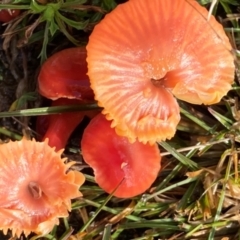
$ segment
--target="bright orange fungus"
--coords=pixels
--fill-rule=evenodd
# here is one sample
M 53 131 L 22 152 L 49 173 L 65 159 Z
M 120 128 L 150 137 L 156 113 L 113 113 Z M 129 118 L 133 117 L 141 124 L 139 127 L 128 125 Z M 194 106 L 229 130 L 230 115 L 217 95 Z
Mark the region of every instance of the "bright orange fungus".
M 61 159 L 61 155 L 62 151 L 55 152 L 53 148 L 49 147 L 47 140 L 43 142 L 30 141 L 24 138 L 20 141 L 12 142 L 0 145 L 0 195 L 2 196 L 0 199 L 0 228 L 6 234 L 8 229 L 11 229 L 13 234 L 19 236 L 23 232 L 26 236 L 33 232 L 40 234 L 47 234 L 53 229 L 54 225 L 59 223 L 59 217 L 68 217 L 68 213 L 71 209 L 71 199 L 82 196 L 78 189 L 83 183 L 85 179 L 82 173 L 75 171 L 67 171 L 75 162 L 64 163 L 65 159 Z
M 144 192 L 150 187 L 157 177 L 161 167 L 161 156 L 157 144 L 151 145 L 142 143 L 138 141 L 134 143 L 130 143 L 127 138 L 117 135 L 114 129 L 110 127 L 111 123 L 101 114 L 100 114 L 93 118 L 85 130 L 81 141 L 82 153 L 84 159 L 94 170 L 95 179 L 99 186 L 107 192 L 112 193 L 117 188 L 113 195 L 122 198 L 127 198 L 135 196 Z
M 103 112 L 109 120 L 113 120 L 112 127 L 115 127 L 118 134 L 128 137 L 131 142 L 138 140 L 145 143 L 159 141 L 171 138 L 174 134 L 180 118 L 179 113 L 179 107 L 174 97 L 195 104 L 210 104 L 217 103 L 230 90 L 234 77 L 234 62 L 229 41 L 225 34 L 222 26 L 217 22 L 213 16 L 207 21 L 208 11 L 193 0 L 132 0 L 118 6 L 97 25 L 91 35 L 87 46 L 88 56 L 87 60 L 91 85 L 100 106 L 104 107 Z

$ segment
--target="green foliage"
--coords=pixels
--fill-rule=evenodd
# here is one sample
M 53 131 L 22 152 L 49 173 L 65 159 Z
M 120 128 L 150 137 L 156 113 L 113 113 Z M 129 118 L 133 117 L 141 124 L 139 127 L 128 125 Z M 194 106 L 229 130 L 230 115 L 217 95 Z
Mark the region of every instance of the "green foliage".
M 223 3 L 224 3 L 237 6 L 238 4 L 239 6 L 239 1 L 237 0 L 218 0 L 218 2 Z M 202 5 L 204 5 L 209 4 L 213 2 L 212 0 L 196 0 Z
M 102 7 L 108 11 L 110 11 L 116 7 L 116 3 L 112 0 L 103 0 L 102 5 Z
M 32 102 L 37 100 L 37 93 L 35 92 L 29 92 L 23 95 L 18 99 L 15 101 L 14 101 L 9 110 L 10 111 L 14 111 L 22 109 L 26 104 L 26 103 L 31 101 Z
M 237 6 L 240 4 L 238 0 L 220 0 L 221 3 L 224 3 Z
M 104 14 L 110 11 L 116 7 L 116 3 L 112 0 L 94 1 L 94 5 L 86 5 L 87 1 L 85 0 L 71 0 L 51 2 L 52 1 L 47 2 L 43 5 L 42 1 L 30 0 L 15 0 L 9 4 L 1 4 L 0 9 L 22 9 L 27 11 L 27 15 L 23 20 L 24 28 L 31 29 L 31 33 L 27 41 L 31 43 L 41 40 L 42 42 L 42 49 L 39 55 L 42 63 L 46 60 L 47 56 L 47 47 L 57 34 L 63 33 L 68 40 L 77 46 L 82 44 L 78 39 L 73 36 L 71 28 L 78 30 L 83 30 L 87 29 L 89 25 L 95 24 L 100 21 Z M 44 31 L 43 37 L 39 39 L 40 35 L 36 40 L 37 29 L 39 25 L 44 26 L 45 30 Z M 38 16 L 38 24 L 35 22 L 28 25 L 28 19 L 32 19 L 32 16 Z M 15 29 L 11 29 L 11 31 L 15 31 Z

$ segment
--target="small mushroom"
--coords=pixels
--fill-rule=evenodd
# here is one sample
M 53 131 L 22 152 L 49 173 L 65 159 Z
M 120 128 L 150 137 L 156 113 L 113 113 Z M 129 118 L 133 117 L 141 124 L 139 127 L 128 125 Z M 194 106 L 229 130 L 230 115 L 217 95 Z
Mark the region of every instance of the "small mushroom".
M 85 115 L 86 117 L 92 118 L 100 112 L 97 109 L 92 111 L 84 111 L 72 112 L 56 114 L 39 116 L 37 120 L 37 124 L 36 129 L 37 133 L 40 135 L 39 140 L 49 139 L 48 143 L 50 147 L 55 147 L 56 152 L 57 150 L 64 149 L 71 134 L 78 125 L 83 119 Z M 52 102 L 52 106 L 61 106 L 82 104 L 82 101 L 75 99 L 71 99 L 61 98 Z
M 20 10 L 18 9 L 0 9 L 0 22 L 6 23 L 9 22 L 14 19 L 20 14 Z
M 90 37 L 87 47 L 88 55 L 87 59 L 91 86 L 94 91 L 95 97 L 100 106 L 104 108 L 103 112 L 109 120 L 113 120 L 112 127 L 116 127 L 117 133 L 128 138 L 133 142 L 137 139 L 142 142 L 153 142 L 169 139 L 173 136 L 180 118 L 177 103 L 174 97 L 195 104 L 210 104 L 217 103 L 231 88 L 234 78 L 234 61 L 229 41 L 222 27 L 212 15 L 208 21 L 208 11 L 194 0 L 167 1 L 163 0 L 132 0 L 118 6 L 101 21 L 94 29 Z
M 93 97 L 93 92 L 90 87 L 90 83 L 87 74 L 87 68 L 86 57 L 87 55 L 85 47 L 75 47 L 62 50 L 54 54 L 46 60 L 42 66 L 38 77 L 38 81 L 39 93 L 43 96 L 49 99 L 55 100 L 61 98 L 77 99 L 84 101 L 92 101 Z
M 71 211 L 71 199 L 82 196 L 78 189 L 85 180 L 84 175 L 78 171 L 68 170 L 75 162 L 64 163 L 67 159 L 65 158 L 61 159 L 62 150 L 57 152 L 49 146 L 47 140 L 43 142 L 39 142 L 28 140 L 24 138 L 20 141 L 10 142 L 0 145 L 0 190 L 1 194 L 0 205 L 0 228 L 6 234 L 9 228 L 12 232 L 14 237 L 15 233 L 18 237 L 23 233 L 27 236 L 32 232 L 43 235 L 47 234 L 53 229 L 54 225 L 59 224 L 59 218 L 68 216 L 68 211 Z
M 122 198 L 127 198 L 135 196 L 144 192 L 148 189 L 157 177 L 160 167 L 161 156 L 157 144 L 152 145 L 140 143 L 138 140 L 133 143 L 130 143 L 127 138 L 117 135 L 114 129 L 110 127 L 111 123 L 101 114 L 100 114 L 94 117 L 86 128 L 83 135 L 81 143 L 82 154 L 84 159 L 94 170 L 95 179 L 99 186 L 107 192 L 112 193 L 117 188 L 113 195 Z
M 69 48 L 56 53 L 46 60 L 41 69 L 38 78 L 39 90 L 40 94 L 55 101 L 53 101 L 52 106 L 72 105 L 93 102 L 94 97 L 93 92 L 90 87 L 88 76 L 87 77 L 86 49 L 82 47 L 80 48 Z M 43 138 L 44 139 L 49 138 L 49 146 L 55 147 L 57 151 L 64 148 L 70 135 L 76 127 L 82 120 L 85 115 L 92 117 L 96 114 L 96 111 L 81 111 L 79 112 L 74 112 L 51 115 L 47 117 L 43 117 L 48 123 L 48 128 Z M 38 130 L 42 127 L 38 124 Z M 42 122 L 40 117 L 38 123 Z

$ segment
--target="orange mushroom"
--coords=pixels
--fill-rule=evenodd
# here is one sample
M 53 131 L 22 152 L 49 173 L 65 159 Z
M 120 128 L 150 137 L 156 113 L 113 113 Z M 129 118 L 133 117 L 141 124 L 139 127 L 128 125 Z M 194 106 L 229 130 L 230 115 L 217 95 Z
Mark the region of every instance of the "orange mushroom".
M 74 47 L 59 51 L 46 60 L 41 68 L 38 78 L 39 91 L 41 95 L 53 100 L 52 106 L 58 106 L 80 104 L 89 103 L 93 102 L 94 98 L 92 89 L 90 87 L 90 83 L 87 74 L 87 66 L 86 57 L 87 53 L 85 47 Z M 99 111 L 81 111 L 79 112 L 75 112 L 65 113 L 47 116 L 39 116 L 37 122 L 37 131 L 43 134 L 43 140 L 47 138 L 49 139 L 49 145 L 56 148 L 57 151 L 65 147 L 68 140 L 71 134 L 79 123 L 81 122 L 85 115 L 91 117 L 96 115 Z M 48 129 L 43 129 L 42 123 L 45 121 Z
M 154 142 L 169 139 L 173 136 L 180 118 L 178 105 L 174 97 L 195 104 L 210 104 L 217 103 L 230 90 L 234 77 L 234 62 L 229 41 L 225 34 L 222 26 L 217 22 L 213 16 L 207 21 L 208 13 L 206 9 L 193 0 L 179 0 L 175 1 L 155 0 L 132 0 L 118 6 L 97 25 L 90 37 L 87 47 L 88 55 L 87 59 L 91 86 L 94 91 L 96 101 L 104 108 L 103 112 L 109 120 L 113 120 L 112 127 L 116 127 L 117 134 L 128 137 L 133 143 L 136 139 L 142 142 Z
M 19 236 L 23 233 L 27 236 L 32 232 L 45 235 L 53 229 L 54 225 L 59 223 L 59 217 L 68 217 L 68 213 L 71 209 L 71 199 L 82 196 L 78 189 L 83 183 L 85 179 L 82 173 L 70 170 L 69 169 L 75 162 L 64 163 L 67 159 L 61 159 L 61 155 L 62 151 L 55 152 L 53 148 L 49 147 L 47 140 L 43 142 L 30 141 L 24 138 L 20 141 L 12 142 L 0 145 L 0 169 L 1 173 L 0 180 L 0 189 L 1 193 L 0 206 L 0 228 L 6 234 L 8 229 L 11 229 L 13 234 Z
M 0 22 L 6 23 L 9 22 L 14 19 L 20 14 L 20 10 L 18 9 L 0 9 Z
M 126 137 L 122 137 L 116 134 L 113 128 L 110 127 L 111 123 L 101 114 L 94 117 L 86 128 L 83 135 L 81 143 L 82 153 L 84 160 L 93 168 L 96 181 L 102 189 L 109 193 L 111 193 L 117 188 L 113 195 L 122 198 L 127 198 L 135 196 L 144 192 L 148 189 L 157 177 L 160 167 L 161 156 L 157 144 L 152 145 L 140 143 L 138 140 L 131 144 Z
M 87 68 L 86 57 L 87 53 L 85 47 L 73 47 L 66 49 L 62 50 L 54 54 L 46 60 L 42 66 L 38 77 L 38 81 L 39 93 L 49 99 L 55 100 L 61 98 L 77 99 L 86 102 L 92 102 L 93 98 L 93 92 L 90 86 L 89 80 L 87 74 Z

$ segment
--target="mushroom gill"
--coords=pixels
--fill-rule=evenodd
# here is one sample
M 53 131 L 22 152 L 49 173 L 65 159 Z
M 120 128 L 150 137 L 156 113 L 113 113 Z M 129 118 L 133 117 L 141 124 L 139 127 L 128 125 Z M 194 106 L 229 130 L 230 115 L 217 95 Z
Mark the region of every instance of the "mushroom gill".
M 173 136 L 180 118 L 178 105 L 174 97 L 195 104 L 210 104 L 217 103 L 230 89 L 234 79 L 234 62 L 229 41 L 222 27 L 212 15 L 207 21 L 208 11 L 193 0 L 166 1 L 162 0 L 132 0 L 118 6 L 97 25 L 90 37 L 87 47 L 88 55 L 87 59 L 88 65 L 88 73 L 95 98 L 104 109 L 103 112 L 109 120 L 113 120 L 112 127 L 115 127 L 118 134 L 128 137 L 132 143 L 137 139 L 142 142 L 154 142 L 169 139 Z
M 41 142 L 31 141 L 24 138 L 20 141 L 11 142 L 0 145 L 0 193 L 2 197 L 0 200 L 0 227 L 6 235 L 8 229 L 11 229 L 13 234 L 19 236 L 23 233 L 27 236 L 32 232 L 43 235 L 47 234 L 53 229 L 54 225 L 59 224 L 59 217 L 67 217 L 68 213 L 71 209 L 71 199 L 82 196 L 79 190 L 85 179 L 82 173 L 70 170 L 69 169 L 75 162 L 64 163 L 66 158 L 61 159 L 61 155 L 62 151 L 55 152 L 53 148 L 49 147 L 47 140 Z

